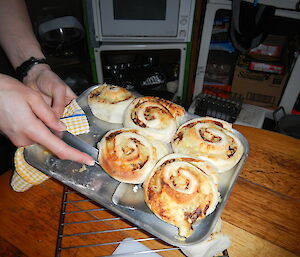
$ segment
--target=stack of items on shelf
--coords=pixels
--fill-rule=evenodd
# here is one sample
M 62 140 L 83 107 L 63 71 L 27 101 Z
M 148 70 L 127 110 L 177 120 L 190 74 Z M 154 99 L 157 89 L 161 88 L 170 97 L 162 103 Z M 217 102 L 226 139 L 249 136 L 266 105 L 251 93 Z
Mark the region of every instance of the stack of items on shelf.
M 203 89 L 214 87 L 214 88 L 222 90 L 229 92 L 231 91 L 231 84 L 234 71 L 234 67 L 237 59 L 237 53 L 231 42 L 229 35 L 229 30 L 231 15 L 230 11 L 226 10 L 219 10 L 216 15 L 214 23 L 210 45 L 209 49 L 210 49 L 204 78 Z
M 231 21 L 231 11 L 222 9 L 217 11 L 214 22 L 208 56 L 202 91 L 194 100 L 188 111 L 194 113 L 200 116 L 209 116 L 225 120 L 232 123 L 235 122 L 242 108 L 243 97 L 239 94 L 233 93 L 231 91 L 231 87 L 235 64 L 236 64 L 238 54 L 232 44 L 229 34 L 229 29 Z
M 274 108 L 278 105 L 288 77 L 287 66 L 288 61 L 283 58 L 287 56 L 284 53 L 286 43 L 286 39 L 284 36 L 268 35 L 264 41 L 255 48 L 251 50 L 245 55 L 239 55 L 235 69 L 232 85 L 232 91 L 244 95 L 244 103 L 252 104 L 258 106 L 270 108 Z

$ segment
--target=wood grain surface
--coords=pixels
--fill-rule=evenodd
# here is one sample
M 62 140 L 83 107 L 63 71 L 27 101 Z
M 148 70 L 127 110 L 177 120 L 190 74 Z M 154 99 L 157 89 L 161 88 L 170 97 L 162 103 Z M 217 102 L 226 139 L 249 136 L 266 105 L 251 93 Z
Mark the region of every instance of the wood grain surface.
M 235 185 L 222 215 L 223 223 L 223 232 L 231 238 L 232 245 L 228 250 L 230 257 L 258 257 L 291 257 L 300 256 L 300 217 L 299 213 L 300 205 L 300 149 L 299 140 L 276 133 L 259 129 L 241 126 L 235 126 L 248 140 L 250 147 L 250 154 Z M 35 186 L 23 193 L 14 192 L 9 185 L 12 172 L 11 170 L 0 176 L 0 256 L 29 256 L 55 256 L 63 191 L 63 185 L 51 178 L 39 186 Z M 64 238 L 62 246 L 67 247 L 71 245 L 97 244 L 100 240 L 105 243 L 120 241 L 127 237 L 143 239 L 143 243 L 152 249 L 172 248 L 173 247 L 156 240 L 151 240 L 152 236 L 124 220 L 118 218 L 114 213 L 101 210 L 100 206 L 89 202 L 81 201 L 85 199 L 77 194 L 69 194 L 70 201 L 79 201 L 69 205 L 66 211 L 74 214 L 65 216 L 66 223 L 84 220 L 105 219 L 105 222 L 94 223 L 87 223 L 65 226 L 64 234 L 72 234 L 84 231 L 113 230 L 119 227 L 128 228 L 127 231 L 96 234 L 91 236 L 83 235 L 76 237 L 72 236 Z M 99 256 L 110 255 L 118 245 L 97 246 L 62 250 L 62 256 Z M 163 256 L 185 256 L 178 250 L 159 253 Z M 82 209 L 96 210 L 87 213 L 74 212 Z

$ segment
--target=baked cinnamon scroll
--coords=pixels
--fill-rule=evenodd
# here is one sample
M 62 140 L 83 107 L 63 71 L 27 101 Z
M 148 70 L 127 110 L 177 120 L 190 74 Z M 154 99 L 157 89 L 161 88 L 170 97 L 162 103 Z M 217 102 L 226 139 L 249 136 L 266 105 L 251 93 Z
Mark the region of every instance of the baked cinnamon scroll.
M 146 96 L 148 97 L 143 97 L 137 98 L 129 105 L 125 113 L 123 123 L 124 127 L 140 128 L 146 134 L 164 142 L 169 143 L 176 130 L 178 127 L 178 123 L 185 113 L 184 108 L 167 100 L 156 97 Z
M 103 84 L 91 91 L 88 97 L 88 104 L 94 116 L 102 120 L 112 123 L 122 123 L 123 119 L 124 111 L 128 106 L 135 98 L 133 94 L 124 88 L 112 85 Z
M 197 221 L 204 218 L 215 210 L 219 200 L 219 194 L 217 186 L 217 171 L 213 164 L 204 159 L 191 157 L 186 155 L 178 154 L 169 154 L 161 159 L 155 166 L 143 184 L 145 202 L 155 215 L 166 222 L 176 226 L 179 230 L 178 234 L 182 237 L 188 237 L 192 235 L 193 231 L 192 225 Z
M 196 118 L 185 123 L 179 127 L 171 142 L 173 151 L 177 153 L 187 154 L 196 157 L 204 156 L 208 158 L 216 165 L 220 172 L 224 172 L 229 170 L 236 165 L 242 156 L 244 151 L 244 148 L 238 137 L 233 132 L 232 125 L 225 121 L 219 119 L 208 117 L 204 117 L 202 118 Z
M 136 184 L 142 183 L 151 170 L 160 158 L 169 153 L 169 150 L 166 145 L 147 136 L 137 129 L 123 128 L 120 129 L 112 130 L 106 133 L 98 144 L 99 154 L 99 162 L 103 169 L 113 178 L 121 182 Z

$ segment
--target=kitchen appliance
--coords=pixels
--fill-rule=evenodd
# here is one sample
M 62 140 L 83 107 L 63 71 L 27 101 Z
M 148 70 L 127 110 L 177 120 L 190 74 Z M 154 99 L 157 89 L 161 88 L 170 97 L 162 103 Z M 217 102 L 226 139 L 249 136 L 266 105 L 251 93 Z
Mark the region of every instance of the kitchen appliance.
M 92 80 L 91 75 L 90 63 L 88 57 L 88 50 L 86 46 L 87 42 L 86 43 L 85 29 L 83 26 L 81 0 L 71 1 L 70 0 L 61 2 L 47 0 L 47 1 L 41 4 L 36 1 L 29 3 L 31 8 L 29 10 L 35 33 L 47 60 L 52 69 L 77 95 L 81 94 L 84 90 L 90 86 Z
M 73 16 L 65 16 L 63 17 L 55 18 L 44 22 L 38 25 L 38 30 L 39 38 L 43 43 L 46 46 L 50 48 L 56 48 L 56 49 L 60 48 L 65 49 L 71 47 L 76 43 L 82 40 L 84 33 L 83 28 L 79 21 Z
M 97 41 L 122 42 L 189 42 L 191 37 L 195 4 L 195 0 L 154 0 L 150 1 L 146 0 L 92 0 L 93 17 L 95 30 L 95 36 Z
M 98 82 L 103 83 L 113 84 L 124 87 L 131 90 L 133 89 L 141 94 L 148 95 L 159 96 L 170 100 L 176 96 L 182 98 L 184 90 L 184 77 L 186 58 L 186 43 L 149 43 L 145 44 L 141 43 L 102 43 L 99 47 L 94 49 L 95 60 Z M 166 87 L 167 83 L 176 81 L 177 88 L 172 89 L 172 92 Z

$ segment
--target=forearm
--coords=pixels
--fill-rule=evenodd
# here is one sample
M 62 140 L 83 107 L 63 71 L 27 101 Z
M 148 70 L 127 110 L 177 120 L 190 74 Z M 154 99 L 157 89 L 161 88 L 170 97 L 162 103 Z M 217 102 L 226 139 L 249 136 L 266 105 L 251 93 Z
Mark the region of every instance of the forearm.
M 0 0 L 0 43 L 2 47 L 6 53 L 10 61 L 14 68 L 18 67 L 23 62 L 31 57 L 42 58 L 44 57 L 39 44 L 33 32 L 31 22 L 29 18 L 24 0 Z

